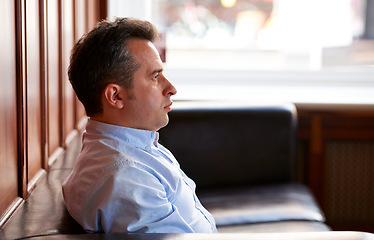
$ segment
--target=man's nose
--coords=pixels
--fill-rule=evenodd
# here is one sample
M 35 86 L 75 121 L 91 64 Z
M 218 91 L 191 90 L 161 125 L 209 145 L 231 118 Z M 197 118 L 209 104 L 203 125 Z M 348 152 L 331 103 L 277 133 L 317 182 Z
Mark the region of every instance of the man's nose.
M 171 96 L 176 94 L 177 92 L 177 91 L 173 84 L 165 77 L 166 87 L 165 85 L 164 93 L 165 97 L 166 95 L 170 95 Z

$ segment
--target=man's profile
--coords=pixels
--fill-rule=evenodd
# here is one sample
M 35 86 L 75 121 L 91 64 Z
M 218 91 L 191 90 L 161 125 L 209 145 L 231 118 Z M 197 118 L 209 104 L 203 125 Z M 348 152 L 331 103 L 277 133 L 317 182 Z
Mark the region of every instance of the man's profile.
M 150 22 L 127 18 L 120 18 L 113 22 L 103 21 L 77 42 L 72 52 L 69 70 L 69 79 L 79 99 L 83 104 L 89 118 L 83 135 L 81 152 L 71 173 L 63 185 L 64 201 L 69 212 L 86 231 L 111 233 L 126 232 L 156 232 L 167 233 L 190 232 L 216 232 L 215 222 L 212 216 L 200 203 L 195 193 L 195 183 L 184 174 L 174 156 L 158 142 L 158 130 L 167 125 L 172 103 L 170 97 L 177 92 L 175 88 L 163 74 L 163 64 L 153 43 L 157 37 L 157 30 Z

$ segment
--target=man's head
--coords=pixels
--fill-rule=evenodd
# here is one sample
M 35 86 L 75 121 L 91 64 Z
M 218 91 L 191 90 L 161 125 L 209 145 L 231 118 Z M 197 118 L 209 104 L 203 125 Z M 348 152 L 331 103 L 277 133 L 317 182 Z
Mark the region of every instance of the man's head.
M 113 22 L 105 21 L 101 22 L 91 31 L 79 40 L 72 51 L 69 70 L 69 79 L 79 99 L 84 105 L 87 115 L 95 119 L 114 124 L 149 130 L 157 130 L 167 124 L 167 113 L 170 109 L 165 113 L 163 108 L 171 103 L 170 96 L 176 93 L 175 87 L 162 75 L 163 66 L 158 53 L 153 44 L 158 34 L 154 26 L 150 22 L 127 18 L 121 18 Z M 159 119 L 152 119 L 152 111 L 159 111 Z M 157 108 L 154 104 L 162 104 L 162 110 Z M 153 85 L 147 83 L 158 83 Z

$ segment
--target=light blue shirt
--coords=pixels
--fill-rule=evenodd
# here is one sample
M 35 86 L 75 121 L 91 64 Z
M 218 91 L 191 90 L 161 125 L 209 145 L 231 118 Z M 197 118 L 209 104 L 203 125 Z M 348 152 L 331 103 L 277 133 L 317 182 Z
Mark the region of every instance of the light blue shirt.
M 89 119 L 82 139 L 82 150 L 71 173 L 63 185 L 63 193 L 66 206 L 72 217 L 87 231 L 112 233 L 127 232 L 185 233 L 210 232 L 216 232 L 215 221 L 209 212 L 202 206 L 195 193 L 195 183 L 184 174 L 174 156 L 158 142 L 158 133 L 149 131 L 127 128 L 94 121 Z

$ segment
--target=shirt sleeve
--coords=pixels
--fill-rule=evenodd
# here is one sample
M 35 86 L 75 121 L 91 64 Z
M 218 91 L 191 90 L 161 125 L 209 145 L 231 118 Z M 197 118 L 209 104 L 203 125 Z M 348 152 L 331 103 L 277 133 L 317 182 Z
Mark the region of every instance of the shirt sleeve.
M 124 168 L 120 168 L 116 170 L 115 174 L 107 174 L 102 181 L 98 183 L 92 196 L 91 197 L 90 206 L 86 206 L 86 219 L 91 219 L 91 224 L 95 224 L 92 229 L 100 229 L 105 232 L 115 233 L 126 232 L 163 233 L 190 233 L 194 231 L 183 218 L 176 207 L 169 201 L 164 187 L 156 176 L 144 169 L 134 166 Z

